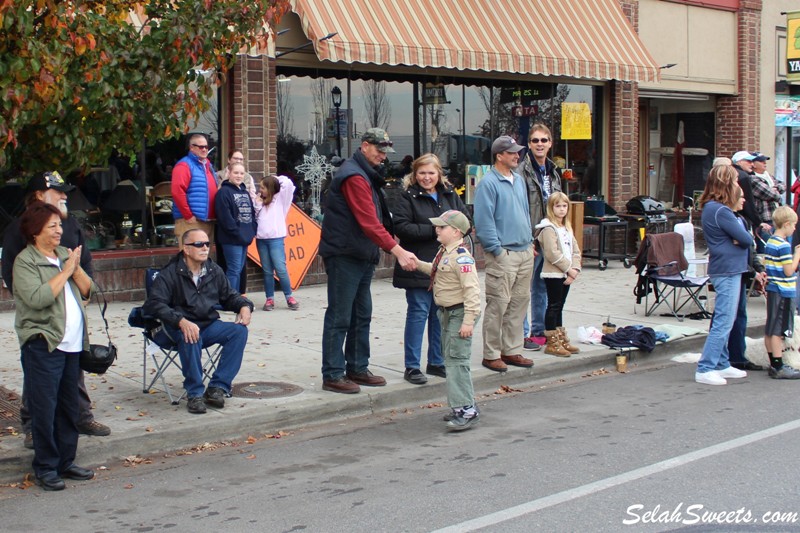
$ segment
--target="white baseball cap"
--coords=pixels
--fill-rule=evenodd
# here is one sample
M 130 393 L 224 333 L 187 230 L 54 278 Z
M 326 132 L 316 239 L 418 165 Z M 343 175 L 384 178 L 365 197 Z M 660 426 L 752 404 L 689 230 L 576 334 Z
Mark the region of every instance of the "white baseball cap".
M 733 155 L 731 159 L 734 164 L 742 160 L 752 161 L 756 158 L 753 154 L 747 151 L 738 151 Z

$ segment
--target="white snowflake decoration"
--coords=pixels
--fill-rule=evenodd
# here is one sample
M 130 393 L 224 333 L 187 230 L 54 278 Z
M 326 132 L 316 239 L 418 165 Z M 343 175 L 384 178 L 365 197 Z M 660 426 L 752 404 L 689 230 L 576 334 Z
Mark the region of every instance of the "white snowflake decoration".
M 320 201 L 322 183 L 326 176 L 332 172 L 334 168 L 331 164 L 327 162 L 325 157 L 318 154 L 316 147 L 312 147 L 311 155 L 303 155 L 304 162 L 294 168 L 296 171 L 304 176 L 304 178 L 310 182 L 311 188 L 312 217 L 317 217 L 321 214 Z

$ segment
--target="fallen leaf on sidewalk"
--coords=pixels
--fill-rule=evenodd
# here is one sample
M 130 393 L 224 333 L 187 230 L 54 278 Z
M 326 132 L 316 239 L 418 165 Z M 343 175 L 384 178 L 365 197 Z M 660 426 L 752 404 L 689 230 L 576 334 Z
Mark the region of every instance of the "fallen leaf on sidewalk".
M 275 434 L 269 435 L 269 434 L 264 436 L 268 438 L 278 439 L 286 436 L 290 436 L 292 434 L 289 432 L 281 430 Z
M 443 407 L 443 403 L 436 402 L 434 403 L 430 403 L 420 407 L 423 408 L 430 409 Z
M 130 489 L 134 488 L 134 485 L 130 483 L 128 483 L 123 486 L 124 489 Z
M 256 438 L 252 436 L 248 436 L 246 440 L 247 443 L 249 444 L 253 444 L 258 441 L 257 440 Z
M 148 432 L 152 432 L 155 430 L 151 427 L 149 426 L 145 428 L 145 431 Z
M 256 455 L 254 454 L 252 454 L 247 456 L 244 458 L 251 460 L 251 459 L 255 459 L 256 457 Z
M 520 389 L 515 389 L 511 387 L 506 385 L 502 385 L 499 389 L 494 392 L 494 394 L 500 395 L 501 394 L 507 394 L 515 392 L 522 392 L 522 390 Z
M 591 372 L 591 373 L 583 375 L 582 377 L 587 377 L 603 375 L 608 374 L 611 372 L 605 368 L 601 368 L 599 369 Z

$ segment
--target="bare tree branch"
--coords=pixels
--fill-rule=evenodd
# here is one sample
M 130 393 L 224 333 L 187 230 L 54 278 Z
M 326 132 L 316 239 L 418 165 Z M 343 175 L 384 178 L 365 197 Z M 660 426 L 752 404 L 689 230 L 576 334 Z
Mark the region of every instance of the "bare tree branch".
M 362 84 L 362 92 L 366 109 L 368 123 L 367 128 L 377 127 L 388 131 L 391 120 L 391 108 L 386 95 L 386 82 L 371 80 L 365 80 Z

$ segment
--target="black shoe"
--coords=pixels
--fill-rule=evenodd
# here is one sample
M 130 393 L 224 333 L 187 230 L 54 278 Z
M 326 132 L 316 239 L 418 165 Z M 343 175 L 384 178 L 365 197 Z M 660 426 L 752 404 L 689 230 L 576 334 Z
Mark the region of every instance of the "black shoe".
M 428 364 L 426 368 L 426 373 L 429 375 L 437 376 L 442 378 L 446 378 L 446 370 L 444 366 L 440 365 L 434 365 Z
M 65 482 L 54 472 L 52 472 L 40 477 L 36 475 L 34 480 L 36 484 L 46 491 L 57 491 L 64 490 L 66 486 Z
M 187 408 L 189 413 L 196 414 L 206 414 L 207 410 L 203 397 L 190 397 L 187 402 Z
M 219 408 L 224 408 L 225 400 L 225 392 L 222 388 L 209 386 L 205 392 L 203 398 L 206 404 L 212 407 Z
M 111 434 L 111 430 L 110 427 L 100 423 L 93 419 L 89 422 L 85 424 L 78 424 L 78 430 L 79 434 L 93 436 L 107 436 Z
M 754 363 L 750 361 L 746 361 L 745 363 L 731 363 L 731 366 L 740 370 L 747 371 L 763 371 L 766 369 L 762 366 Z
M 419 385 L 427 383 L 427 379 L 423 373 L 417 368 L 407 368 L 404 373 L 404 379 L 410 383 Z
M 74 480 L 81 480 L 83 481 L 92 479 L 95 475 L 94 471 L 73 464 L 61 473 L 61 478 L 66 478 Z

